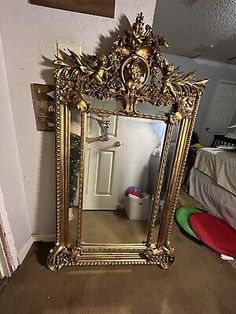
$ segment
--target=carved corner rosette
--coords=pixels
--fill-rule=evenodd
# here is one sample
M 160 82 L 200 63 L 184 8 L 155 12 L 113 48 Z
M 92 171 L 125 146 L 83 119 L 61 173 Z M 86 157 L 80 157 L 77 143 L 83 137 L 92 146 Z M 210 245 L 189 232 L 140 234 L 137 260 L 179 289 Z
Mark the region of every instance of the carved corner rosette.
M 78 262 L 79 258 L 81 254 L 81 249 L 78 247 L 67 247 L 60 245 L 56 244 L 54 248 L 52 249 L 51 250 L 49 255 L 47 259 L 47 265 L 50 270 L 55 271 L 59 271 L 62 267 L 67 266 L 76 266 Z
M 169 241 L 167 245 L 160 246 L 162 247 L 152 246 L 148 247 L 144 252 L 143 255 L 146 259 L 148 263 L 153 264 L 158 264 L 161 268 L 166 269 L 170 267 L 173 264 L 175 257 L 173 248 L 171 248 Z
M 115 98 L 122 101 L 123 107 L 122 112 L 127 115 L 134 113 L 138 113 L 137 108 L 139 102 L 147 101 L 156 106 L 172 106 L 172 110 L 168 117 L 171 123 L 176 124 L 183 118 L 191 115 L 194 109 L 195 103 L 194 99 L 200 96 L 207 80 L 196 81 L 194 72 L 184 74 L 164 57 L 161 53 L 160 46 L 168 46 L 166 39 L 158 35 L 154 35 L 152 28 L 148 25 L 144 25 L 144 18 L 141 12 L 137 17 L 135 22 L 130 29 L 126 30 L 123 35 L 117 36 L 109 53 L 101 56 L 84 54 L 80 56 L 69 50 L 69 54 L 57 59 L 54 63 L 57 67 L 55 73 L 57 81 L 60 86 L 60 100 L 64 103 L 70 105 L 77 106 L 79 110 L 84 111 L 88 110 L 90 106 L 84 95 L 88 96 L 95 97 L 101 100 Z
M 197 100 L 202 96 L 205 85 L 209 79 L 201 80 L 196 80 L 195 76 L 195 72 L 191 72 L 187 74 L 183 74 L 179 69 L 179 67 L 175 68 L 172 64 L 171 66 L 166 60 L 164 68 L 165 77 L 163 83 L 162 97 L 172 99 L 173 106 L 172 111 L 170 115 L 170 121 L 172 124 L 176 124 L 184 118 L 191 116 L 197 104 Z

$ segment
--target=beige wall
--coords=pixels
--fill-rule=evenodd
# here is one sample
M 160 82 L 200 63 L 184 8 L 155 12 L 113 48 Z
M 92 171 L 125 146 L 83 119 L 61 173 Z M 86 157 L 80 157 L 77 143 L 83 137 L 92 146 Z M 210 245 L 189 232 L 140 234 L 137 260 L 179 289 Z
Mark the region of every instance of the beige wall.
M 164 137 L 165 127 L 165 123 L 158 121 L 152 121 L 144 119 L 129 118 L 119 117 L 119 123 L 118 121 L 119 129 L 118 133 L 119 135 L 119 139 L 122 143 L 121 152 L 121 164 L 119 172 L 119 184 L 118 188 L 119 202 L 122 203 L 126 189 L 130 186 L 135 186 L 141 188 L 144 192 L 148 192 L 148 183 L 149 161 L 154 149 L 160 145 L 160 151 L 162 146 Z
M 30 83 L 35 82 L 41 83 L 52 82 L 51 73 L 44 58 L 54 59 L 56 41 L 69 42 L 81 45 L 83 53 L 94 53 L 98 47 L 100 39 L 104 45 L 104 37 L 109 37 L 116 27 L 123 28 L 127 25 L 127 18 L 133 23 L 138 12 L 143 11 L 147 23 L 152 24 L 156 0 L 116 0 L 116 11 L 114 19 L 70 12 L 31 5 L 27 1 L 17 0 L 1 0 L 0 23 L 0 28 L 2 39 L 2 46 L 6 68 L 6 76 L 3 82 L 9 90 L 7 103 L 1 95 L 1 107 L 4 102 L 10 112 L 6 124 L 9 120 L 8 130 L 11 134 L 8 144 L 13 146 L 11 153 L 17 168 L 17 192 L 13 188 L 9 196 L 9 201 L 13 202 L 11 210 L 19 219 L 14 222 L 13 228 L 20 245 L 24 242 L 28 234 L 52 234 L 55 230 L 55 201 L 54 158 L 54 138 L 52 133 L 40 132 L 36 131 L 30 88 Z M 10 158 L 7 162 L 7 168 L 13 171 L 12 162 Z M 8 175 L 6 170 L 3 175 L 4 180 Z M 2 138 L 4 146 L 7 142 Z
M 6 74 L 6 70 L 4 61 L 1 37 L 0 38 L 0 114 L 1 119 L 0 128 L 0 145 L 1 149 L 0 156 L 0 191 L 1 195 L 0 210 L 1 210 L 0 217 L 3 224 L 7 220 L 9 220 L 10 228 L 8 228 L 8 224 L 4 225 L 4 229 L 6 233 L 8 232 L 13 234 L 15 244 L 12 243 L 13 247 L 15 245 L 20 254 L 25 245 L 29 239 L 31 234 L 31 230 L 25 195 L 22 172 L 20 162 L 20 158 L 16 138 L 16 133 L 11 106 Z M 6 207 L 7 213 L 5 211 Z

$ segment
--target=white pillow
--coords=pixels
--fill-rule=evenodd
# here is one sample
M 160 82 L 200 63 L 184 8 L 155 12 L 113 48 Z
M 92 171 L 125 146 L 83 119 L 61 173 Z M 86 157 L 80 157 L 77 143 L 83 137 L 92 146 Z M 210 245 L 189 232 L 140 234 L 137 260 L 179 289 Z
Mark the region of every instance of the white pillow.
M 233 139 L 236 139 L 236 123 L 235 125 L 229 126 L 226 131 L 225 137 Z

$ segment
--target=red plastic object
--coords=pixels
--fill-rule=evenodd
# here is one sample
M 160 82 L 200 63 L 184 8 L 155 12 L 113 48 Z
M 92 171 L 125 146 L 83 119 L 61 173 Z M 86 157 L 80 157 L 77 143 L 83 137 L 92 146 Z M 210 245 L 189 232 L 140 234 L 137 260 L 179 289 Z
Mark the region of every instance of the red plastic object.
M 189 218 L 189 222 L 191 227 L 200 240 L 204 243 L 209 247 L 220 254 L 224 254 L 232 257 L 236 257 L 236 230 L 235 230 L 223 220 L 212 215 L 207 213 L 193 213 Z
M 133 195 L 139 198 L 143 198 L 144 197 L 143 193 L 141 189 L 133 186 L 130 187 L 126 190 L 125 195 Z

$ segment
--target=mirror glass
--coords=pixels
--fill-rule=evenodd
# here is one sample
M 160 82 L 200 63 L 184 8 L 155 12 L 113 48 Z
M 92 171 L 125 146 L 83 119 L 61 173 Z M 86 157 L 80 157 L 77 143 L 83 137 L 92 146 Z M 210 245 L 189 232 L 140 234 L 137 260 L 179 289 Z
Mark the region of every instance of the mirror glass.
M 122 105 L 121 101 L 114 99 L 105 99 L 101 100 L 96 97 L 86 96 L 88 95 L 83 95 L 84 100 L 89 104 L 91 109 L 109 110 L 116 111 L 121 111 L 122 109 Z
M 155 115 L 165 116 L 166 115 L 171 112 L 171 106 L 156 106 L 152 104 L 149 102 L 139 102 L 137 106 L 137 111 L 144 114 Z
M 166 129 L 165 122 L 156 120 L 114 115 L 88 113 L 85 117 L 86 142 L 84 152 L 85 165 L 84 170 L 84 182 L 82 232 L 82 243 L 145 243 L 147 238 L 148 224 L 150 217 L 150 210 L 160 167 L 161 157 Z M 79 168 L 80 161 L 81 127 L 81 119 L 79 111 L 75 108 L 71 110 L 70 150 L 69 167 L 69 244 L 75 243 L 78 236 Z M 156 240 L 161 219 L 171 167 L 174 156 L 178 134 L 179 126 L 174 126 L 173 132 L 168 154 L 166 171 L 164 176 L 154 236 Z
M 79 194 L 79 172 L 81 152 L 81 115 L 77 108 L 73 107 L 70 112 L 70 125 L 71 125 L 69 134 L 70 134 L 69 140 L 68 163 L 69 172 L 68 185 L 68 207 L 69 205 L 68 214 L 68 244 L 75 244 L 78 237 L 78 217 L 79 213 L 78 208 L 80 195 Z
M 89 114 L 87 117 L 87 131 L 85 155 L 86 162 L 84 184 L 84 204 L 82 238 L 85 243 L 141 243 L 146 241 L 147 229 L 151 203 L 151 188 L 154 183 L 153 178 L 158 170 L 160 156 L 163 144 L 165 129 L 165 123 L 160 121 L 125 117 L 114 115 L 101 115 Z M 151 161 L 155 156 L 157 164 L 153 172 L 149 176 L 149 169 Z
M 163 179 L 160 196 L 160 200 L 158 205 L 158 209 L 157 218 L 155 223 L 155 227 L 153 237 L 153 242 L 157 241 L 158 234 L 160 225 L 161 224 L 162 216 L 167 195 L 170 177 L 172 172 L 172 168 L 174 160 L 177 144 L 178 139 L 179 135 L 180 126 L 179 124 L 173 126 L 172 134 L 171 139 L 169 146 L 166 162 L 166 166 L 164 174 Z M 150 160 L 149 171 L 153 171 L 149 174 L 151 185 L 149 189 L 151 195 L 153 195 L 156 184 L 154 176 L 151 174 L 156 172 L 158 177 L 159 171 L 159 166 L 156 165 L 160 163 L 160 159 L 159 157 L 158 162 L 156 162 L 155 157 L 152 156 Z

